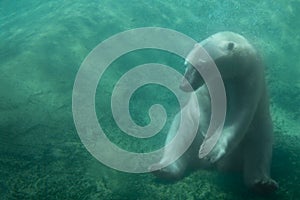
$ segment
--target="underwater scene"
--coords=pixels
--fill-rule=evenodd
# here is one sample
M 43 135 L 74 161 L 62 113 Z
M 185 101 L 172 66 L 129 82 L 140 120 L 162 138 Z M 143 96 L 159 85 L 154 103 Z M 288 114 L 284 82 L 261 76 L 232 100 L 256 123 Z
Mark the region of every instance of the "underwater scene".
M 177 199 L 214 200 L 267 199 L 290 200 L 300 199 L 300 15 L 300 0 L 253 1 L 229 0 L 225 1 L 209 0 L 91 0 L 87 1 L 31 0 L 0 0 L 0 199 L 87 199 Z M 266 161 L 266 168 L 270 167 L 270 176 L 260 182 L 263 190 L 274 189 L 272 193 L 255 191 L 245 185 L 242 171 L 221 171 L 214 167 L 199 167 L 188 170 L 173 179 L 148 165 L 149 158 L 139 157 L 135 159 L 135 155 L 149 156 L 151 152 L 164 148 L 169 130 L 173 128 L 174 119 L 188 100 L 185 96 L 190 93 L 181 91 L 182 99 L 173 92 L 179 88 L 181 77 L 189 71 L 185 69 L 185 58 L 193 47 L 186 44 L 195 41 L 200 42 L 217 33 L 235 32 L 246 38 L 257 51 L 264 64 L 264 72 L 254 76 L 250 73 L 246 77 L 254 77 L 249 85 L 256 85 L 256 79 L 265 79 L 269 102 L 256 108 L 259 114 L 269 107 L 273 125 L 274 139 L 273 152 L 267 154 L 266 160 L 272 159 L 271 164 Z M 226 48 L 216 51 L 216 47 L 224 44 L 223 36 L 207 51 L 214 60 L 213 52 L 224 52 L 237 51 L 239 44 L 230 42 Z M 253 131 L 263 147 L 272 143 L 261 134 Z M 264 115 L 255 122 L 259 130 L 263 128 L 261 124 L 268 117 Z M 122 83 L 130 82 L 134 90 L 128 92 Z M 265 159 L 256 154 L 256 142 L 253 148 L 255 160 Z M 97 130 L 100 126 L 106 137 L 99 137 Z M 198 156 L 200 145 L 194 145 L 197 153 L 189 157 Z M 168 66 L 174 75 L 170 76 L 163 66 Z M 225 69 L 232 74 L 237 73 L 236 69 Z M 141 66 L 142 73 L 136 73 L 137 66 Z M 253 169 L 261 167 L 250 161 Z M 245 136 L 243 140 L 247 145 L 250 139 Z M 245 99 L 253 98 L 245 91 Z M 154 131 L 143 135 L 145 129 Z M 126 152 L 134 152 L 133 156 L 127 156 Z M 109 65 L 100 72 L 103 64 Z M 127 80 L 124 74 L 132 74 Z M 114 145 L 106 147 L 108 141 Z M 239 106 L 243 103 L 233 102 Z M 167 87 L 163 83 L 172 85 Z M 231 164 L 236 165 L 234 159 Z

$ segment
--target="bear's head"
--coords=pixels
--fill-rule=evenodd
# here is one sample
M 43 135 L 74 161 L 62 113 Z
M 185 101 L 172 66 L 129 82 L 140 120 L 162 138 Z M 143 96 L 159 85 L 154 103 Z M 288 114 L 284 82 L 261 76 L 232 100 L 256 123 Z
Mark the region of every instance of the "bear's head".
M 204 81 L 199 72 L 208 72 L 204 74 L 209 74 L 208 79 L 212 80 L 216 77 L 215 74 L 209 72 L 215 63 L 224 82 L 229 79 L 237 77 L 241 78 L 243 75 L 247 75 L 253 63 L 257 61 L 256 51 L 244 37 L 238 34 L 231 32 L 220 32 L 211 36 L 199 43 L 197 43 L 188 55 L 185 61 L 186 70 L 184 75 L 185 79 L 181 82 L 180 88 L 185 91 L 192 91 L 190 85 L 194 91 L 204 84 Z

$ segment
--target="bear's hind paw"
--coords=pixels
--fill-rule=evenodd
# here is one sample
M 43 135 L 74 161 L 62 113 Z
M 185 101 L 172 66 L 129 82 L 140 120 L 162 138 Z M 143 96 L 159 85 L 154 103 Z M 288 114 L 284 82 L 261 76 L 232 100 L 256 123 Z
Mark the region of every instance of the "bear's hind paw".
M 253 190 L 258 193 L 263 194 L 270 194 L 276 191 L 279 187 L 278 183 L 272 179 L 270 178 L 268 179 L 264 179 L 255 181 L 255 182 L 252 187 Z

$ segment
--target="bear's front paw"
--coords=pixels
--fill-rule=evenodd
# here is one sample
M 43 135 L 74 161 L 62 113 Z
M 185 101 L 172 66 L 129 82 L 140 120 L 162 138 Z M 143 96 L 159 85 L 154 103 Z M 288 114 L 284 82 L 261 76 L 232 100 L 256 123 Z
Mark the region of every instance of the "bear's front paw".
M 168 167 L 161 167 L 163 166 L 160 162 L 149 167 L 149 171 L 155 175 L 157 177 L 162 179 L 172 181 L 177 180 L 181 178 L 182 178 L 184 169 L 182 170 L 176 165 L 175 164 L 167 166 Z
M 226 148 L 219 144 L 218 144 L 203 158 L 206 160 L 210 162 L 210 163 L 214 163 L 221 159 L 225 154 L 226 150 L 224 149 Z M 199 157 L 201 153 L 202 152 L 199 152 Z

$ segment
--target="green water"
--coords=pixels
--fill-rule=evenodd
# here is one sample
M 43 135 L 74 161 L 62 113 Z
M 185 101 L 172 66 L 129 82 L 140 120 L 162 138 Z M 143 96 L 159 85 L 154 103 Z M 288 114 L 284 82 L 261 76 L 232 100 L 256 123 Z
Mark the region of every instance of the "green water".
M 240 1 L 236 0 L 222 1 L 194 0 L 188 1 L 172 0 L 126 1 L 116 0 L 66 1 L 52 0 L 48 1 L 34 0 L 0 0 L 0 199 L 206 199 L 300 199 L 299 185 L 300 181 L 300 124 L 300 60 L 299 56 L 300 42 L 300 0 L 254 1 Z M 181 32 L 199 41 L 219 31 L 230 30 L 244 35 L 259 49 L 266 64 L 267 80 L 271 102 L 271 109 L 275 130 L 275 142 L 272 167 L 272 177 L 278 181 L 280 188 L 272 197 L 261 197 L 250 192 L 243 186 L 241 174 L 226 174 L 211 170 L 198 170 L 191 173 L 181 180 L 173 183 L 162 183 L 150 174 L 133 174 L 116 171 L 102 164 L 89 154 L 81 142 L 74 125 L 72 113 L 72 91 L 76 74 L 83 60 L 96 45 L 113 35 L 129 29 L 150 26 L 164 27 Z M 140 141 L 124 134 L 118 128 L 112 117 L 109 98 L 116 81 L 128 70 L 139 64 L 154 62 L 170 65 L 183 73 L 182 60 L 175 56 L 157 51 L 146 50 L 120 57 L 105 73 L 97 89 L 96 102 L 103 97 L 103 104 L 96 104 L 97 116 L 110 140 L 125 149 L 139 152 L 153 150 L 163 146 L 166 133 L 175 114 L 179 110 L 177 101 L 172 93 L 163 87 L 147 85 L 134 93 L 130 106 L 132 117 L 138 125 L 149 124 L 148 108 L 156 102 L 165 106 L 168 116 L 166 125 L 159 134 L 152 139 Z

